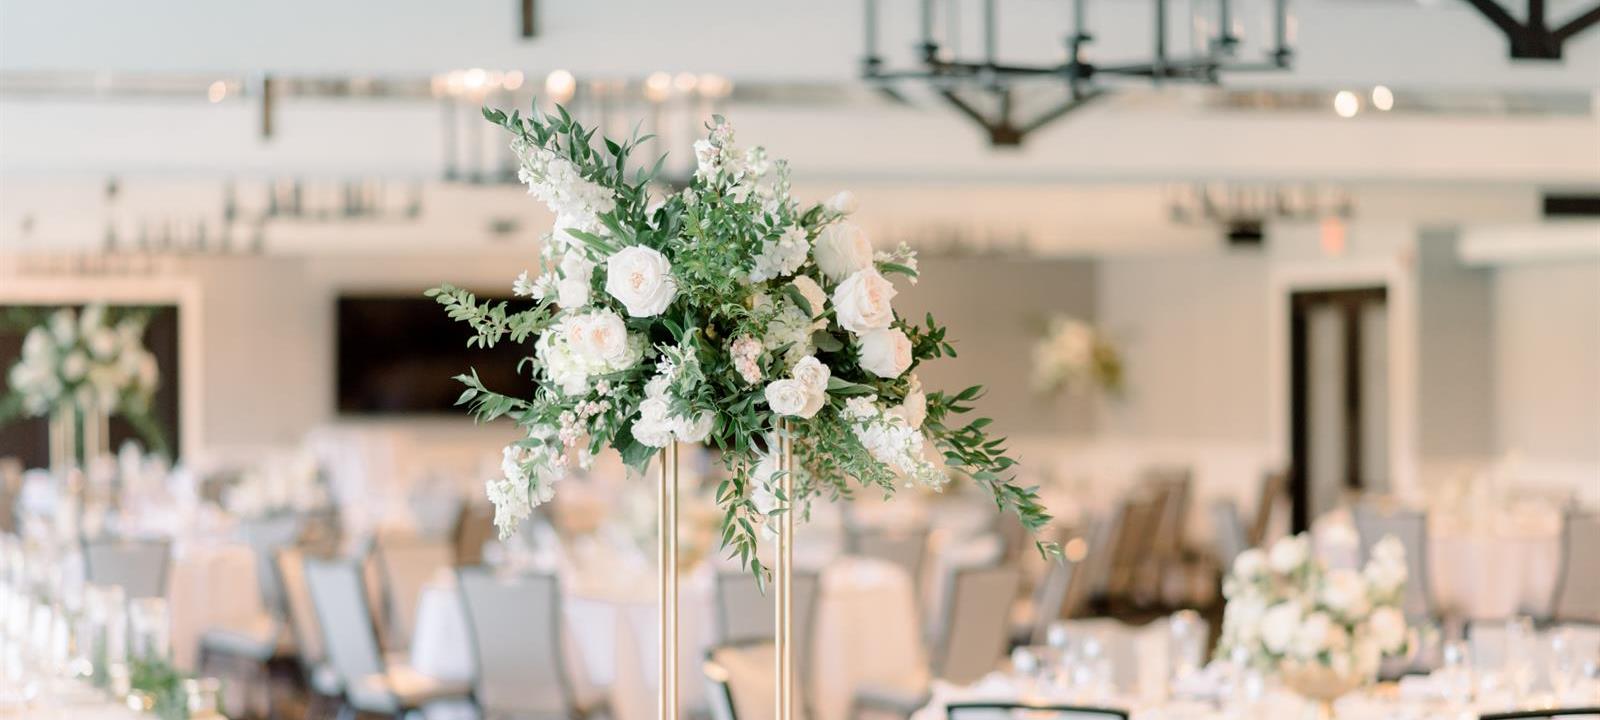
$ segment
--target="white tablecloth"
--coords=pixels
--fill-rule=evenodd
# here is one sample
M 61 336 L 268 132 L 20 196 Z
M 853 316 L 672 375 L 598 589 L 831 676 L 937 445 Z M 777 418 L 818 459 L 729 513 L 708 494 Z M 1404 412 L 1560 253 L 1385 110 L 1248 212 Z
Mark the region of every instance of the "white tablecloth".
M 861 683 L 906 684 L 918 682 L 925 662 L 917 625 L 913 589 L 904 572 L 882 562 L 844 558 L 823 571 L 817 619 L 816 662 L 809 685 L 817 704 L 817 720 L 844 720 L 856 687 Z M 605 689 L 619 720 L 647 720 L 654 716 L 657 670 L 656 601 L 653 572 L 642 578 L 635 592 L 585 593 L 582 587 L 564 590 L 563 609 L 578 667 L 592 686 Z M 453 585 L 437 582 L 426 589 L 420 603 L 410 660 L 417 670 L 442 679 L 470 680 L 473 666 L 462 606 Z M 683 708 L 704 709 L 704 681 L 700 668 L 710 642 L 714 609 L 711 567 L 703 567 L 680 581 L 680 696 Z
M 194 670 L 201 636 L 210 628 L 246 629 L 263 613 L 254 552 L 244 544 L 220 544 L 205 546 L 193 545 L 179 548 L 169 568 L 167 597 L 172 626 L 171 639 L 175 663 L 180 669 Z
M 1560 528 L 1557 520 L 1485 523 L 1474 525 L 1430 517 L 1428 562 L 1430 586 L 1436 603 L 1442 610 L 1471 619 L 1502 619 L 1521 614 L 1547 616 L 1560 569 Z M 1357 538 L 1347 511 L 1336 511 L 1318 520 L 1314 529 L 1319 554 L 1333 566 L 1353 566 L 1360 562 Z

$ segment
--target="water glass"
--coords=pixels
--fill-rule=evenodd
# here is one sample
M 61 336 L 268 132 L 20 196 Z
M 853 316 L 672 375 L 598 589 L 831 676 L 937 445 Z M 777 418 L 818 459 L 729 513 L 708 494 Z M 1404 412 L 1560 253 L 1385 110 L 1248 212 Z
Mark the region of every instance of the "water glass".
M 1505 663 L 1503 669 L 1504 677 L 1518 702 L 1528 697 L 1533 684 L 1535 667 L 1536 635 L 1533 620 L 1525 615 L 1507 621 L 1505 636 Z
M 131 643 L 131 656 L 140 659 L 166 659 L 170 657 L 170 625 L 169 610 L 165 599 L 157 597 L 132 599 L 128 604 L 128 614 Z
M 1474 683 L 1474 674 L 1469 643 L 1463 640 L 1452 640 L 1443 645 L 1440 672 L 1443 679 L 1443 693 L 1446 700 L 1455 705 L 1470 705 L 1473 699 Z
M 1583 670 L 1579 652 L 1575 647 L 1572 631 L 1567 628 L 1557 628 L 1551 632 L 1549 639 L 1549 675 L 1552 689 L 1558 704 L 1572 700 L 1573 691 L 1579 687 L 1583 678 Z
M 1169 650 L 1172 661 L 1171 674 L 1168 679 L 1170 685 L 1175 686 L 1198 672 L 1203 665 L 1206 641 L 1204 624 L 1196 611 L 1185 609 L 1174 613 L 1169 619 Z
M 227 720 L 221 712 L 221 682 L 215 678 L 186 679 L 183 684 L 189 720 Z

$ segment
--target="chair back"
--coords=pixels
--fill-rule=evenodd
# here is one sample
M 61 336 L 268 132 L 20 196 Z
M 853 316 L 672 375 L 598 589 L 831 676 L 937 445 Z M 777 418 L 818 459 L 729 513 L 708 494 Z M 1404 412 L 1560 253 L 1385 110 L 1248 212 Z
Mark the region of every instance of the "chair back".
M 1282 469 L 1264 474 L 1255 515 L 1248 534 L 1248 547 L 1262 547 L 1267 545 L 1268 536 L 1272 531 L 1272 524 L 1278 507 L 1287 495 L 1288 473 Z
M 740 571 L 727 571 L 716 574 L 714 599 L 716 613 L 712 640 L 717 645 L 749 645 L 761 642 L 772 642 L 775 637 L 775 621 L 772 596 L 764 594 L 753 575 Z M 792 600 L 795 616 L 795 636 L 798 671 L 802 677 L 808 676 L 814 637 L 814 626 L 820 586 L 820 576 L 815 572 L 796 572 L 792 574 L 793 588 Z
M 123 588 L 125 595 L 128 599 L 162 597 L 166 594 L 168 568 L 170 563 L 170 544 L 168 540 L 100 538 L 83 542 L 83 555 L 86 581 L 96 585 L 115 585 Z
M 240 537 L 251 549 L 255 555 L 258 584 L 264 608 L 275 617 L 283 617 L 286 612 L 286 600 L 275 563 L 277 552 L 295 544 L 299 536 L 301 528 L 301 518 L 298 514 L 288 513 L 241 521 L 239 528 Z
M 1127 720 L 1130 716 L 1127 710 L 1089 706 L 1030 704 L 1007 702 L 955 702 L 946 705 L 947 720 Z
M 1362 502 L 1353 507 L 1354 522 L 1359 538 L 1362 562 L 1366 562 L 1374 546 L 1387 536 L 1394 536 L 1405 548 L 1408 576 L 1402 600 L 1402 610 L 1409 620 L 1422 620 L 1434 617 L 1435 613 L 1429 584 L 1427 519 L 1424 511 L 1385 507 L 1373 502 Z
M 297 548 L 287 548 L 278 551 L 274 557 L 273 567 L 277 572 L 277 581 L 283 592 L 285 610 L 289 625 L 301 663 L 305 668 L 314 668 L 325 660 L 322 632 L 317 616 L 317 612 L 306 581 L 304 565 L 306 554 Z
M 1242 523 L 1238 509 L 1233 501 L 1226 499 L 1218 499 L 1211 504 L 1210 508 L 1216 555 L 1224 576 L 1230 572 L 1237 556 L 1250 547 L 1248 535 Z
M 1009 640 L 1010 611 L 1018 593 L 1021 577 L 1020 571 L 1014 567 L 1000 566 L 996 567 L 959 569 L 954 573 L 951 599 L 945 618 L 936 674 L 948 682 L 958 685 L 970 684 L 992 671 L 1005 653 Z
M 712 720 L 773 720 L 776 695 L 775 679 L 772 670 L 775 659 L 775 648 L 772 642 L 762 642 L 712 646 L 702 667 L 707 685 L 707 700 Z M 801 718 L 808 716 L 803 707 L 795 714 Z
M 304 578 L 314 607 L 328 664 L 346 688 L 360 687 L 362 679 L 383 673 L 386 669 L 374 622 L 366 601 L 366 591 L 362 565 L 359 560 L 306 558 L 303 563 Z
M 452 536 L 455 553 L 455 564 L 459 566 L 471 566 L 483 563 L 483 547 L 498 536 L 494 523 L 494 507 L 486 503 L 468 502 L 461 507 Z
M 417 537 L 416 536 L 381 536 L 374 541 L 373 554 L 382 586 L 383 629 L 390 651 L 409 647 L 411 634 L 414 629 L 418 607 L 424 586 L 454 564 L 454 547 L 448 542 Z
M 572 716 L 575 711 L 575 696 L 565 654 L 560 585 L 555 575 L 542 573 L 500 577 L 487 567 L 457 568 L 456 577 L 465 612 L 476 667 L 475 696 L 485 717 L 551 715 Z
M 1032 644 L 1039 645 L 1046 642 L 1050 624 L 1066 614 L 1069 593 L 1075 578 L 1079 578 L 1078 585 L 1082 586 L 1080 564 L 1068 558 L 1060 558 L 1049 564 L 1045 574 L 1034 588 L 1032 603 L 1034 613 L 1031 624 L 1030 636 Z
M 893 527 L 865 527 L 852 524 L 847 527 L 847 546 L 850 553 L 859 556 L 880 559 L 899 567 L 907 573 L 914 587 L 921 587 L 921 576 L 927 552 L 929 529 L 925 526 L 911 528 Z
M 1569 511 L 1563 519 L 1561 567 L 1551 607 L 1552 618 L 1559 622 L 1600 623 L 1600 553 L 1595 550 L 1600 547 L 1600 515 L 1573 512 Z
M 1116 597 L 1127 597 L 1135 594 L 1141 569 L 1150 566 L 1151 554 L 1164 503 L 1164 493 L 1147 489 L 1124 500 L 1119 511 L 1115 537 L 1112 542 L 1110 563 L 1106 583 L 1106 594 Z

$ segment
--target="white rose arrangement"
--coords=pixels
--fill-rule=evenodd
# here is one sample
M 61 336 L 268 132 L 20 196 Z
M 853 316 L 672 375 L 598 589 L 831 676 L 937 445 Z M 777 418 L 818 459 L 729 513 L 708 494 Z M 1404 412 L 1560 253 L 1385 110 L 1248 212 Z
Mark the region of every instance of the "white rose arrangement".
M 1034 385 L 1041 393 L 1052 394 L 1063 391 L 1081 393 L 1091 388 L 1099 388 L 1114 394 L 1121 393 L 1123 377 L 1121 356 L 1113 344 L 1103 334 L 1084 321 L 1068 316 L 1057 316 L 1050 320 L 1044 334 L 1035 345 L 1033 353 L 1033 367 Z
M 143 346 L 145 322 L 137 312 L 126 312 L 114 323 L 105 305 L 93 304 L 78 312 L 68 308 L 57 310 L 25 333 L 20 359 L 9 369 L 7 380 L 11 392 L 0 404 L 0 420 L 14 416 L 40 417 L 57 411 L 80 412 L 91 407 L 108 416 L 120 415 L 129 420 L 151 448 L 164 451 L 165 443 L 151 413 L 150 401 L 160 381 L 156 357 Z
M 956 422 L 982 392 L 978 386 L 953 394 L 925 391 L 915 372 L 920 363 L 955 353 L 932 316 L 919 326 L 896 314 L 894 277 L 916 282 L 917 258 L 907 246 L 876 252 L 866 231 L 849 219 L 859 203 L 848 191 L 806 207 L 790 196 L 788 166 L 759 148 L 739 149 L 731 126 L 718 117 L 694 148 L 697 168 L 687 188 L 663 195 L 651 182 L 656 171 L 629 164 L 638 141 L 596 140 L 563 110 L 526 116 L 485 108 L 485 117 L 511 133 L 522 180 L 558 217 L 542 245 L 539 270 L 519 276 L 512 289 L 532 306 L 514 310 L 507 301 L 481 302 L 469 292 L 446 285 L 428 292 L 455 318 L 473 326 L 469 347 L 530 343 L 529 387 L 500 392 L 484 387 L 475 374 L 457 376 L 466 387 L 460 399 L 481 422 L 507 416 L 524 429 L 524 437 L 504 450 L 503 476 L 487 482 L 502 534 L 509 533 L 536 506 L 551 499 L 570 465 L 612 447 L 631 466 L 642 470 L 658 450 L 673 442 L 703 443 L 716 449 L 731 476 L 716 489 L 724 546 L 756 574 L 764 574 L 754 546 L 778 516 L 818 497 L 848 497 L 859 487 L 891 492 L 904 483 L 941 488 L 952 474 L 976 480 L 1034 531 L 1050 521 L 1033 489 L 1015 484 L 1004 443 L 987 436 L 988 419 Z M 794 453 L 793 497 L 779 493 L 774 450 L 779 433 L 789 433 Z M 1039 543 L 1041 552 L 1056 553 L 1053 543 Z
M 1270 670 L 1291 663 L 1325 667 L 1341 676 L 1373 677 L 1383 657 L 1405 653 L 1408 645 L 1408 627 L 1400 607 L 1407 575 L 1404 546 L 1394 537 L 1386 537 L 1375 546 L 1364 570 L 1328 569 L 1315 557 L 1305 534 L 1282 539 L 1266 551 L 1251 549 L 1239 554 L 1222 588 L 1227 601 L 1217 656 L 1228 660 L 1240 648 L 1253 665 Z

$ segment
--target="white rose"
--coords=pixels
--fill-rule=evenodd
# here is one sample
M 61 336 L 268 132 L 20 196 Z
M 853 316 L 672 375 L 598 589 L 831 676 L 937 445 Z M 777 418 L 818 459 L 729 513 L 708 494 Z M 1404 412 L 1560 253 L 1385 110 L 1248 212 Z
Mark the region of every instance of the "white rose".
M 632 435 L 642 444 L 652 447 L 664 447 L 671 442 L 674 428 L 666 415 L 670 410 L 670 403 L 663 397 L 658 396 L 647 398 L 640 403 L 639 416 L 632 426 Z
M 581 357 L 590 363 L 619 369 L 628 362 L 629 344 L 626 325 L 617 314 L 608 310 L 598 310 L 573 318 L 568 324 L 568 341 L 570 346 Z
M 1264 552 L 1256 548 L 1250 548 L 1242 552 L 1236 557 L 1233 567 L 1233 573 L 1236 577 L 1247 580 L 1258 577 L 1262 574 L 1266 567 L 1267 560 Z
M 912 344 L 903 332 L 897 329 L 885 329 L 868 332 L 860 337 L 860 364 L 862 368 L 880 377 L 891 379 L 899 377 L 912 363 Z
M 49 322 L 50 332 L 59 347 L 66 348 L 70 346 L 76 341 L 77 333 L 77 325 L 72 311 L 63 309 L 53 314 Z
M 1396 607 L 1386 606 L 1375 609 L 1368 620 L 1368 625 L 1373 641 L 1383 653 L 1394 654 L 1403 649 L 1407 639 L 1407 624 L 1404 616 Z
M 1301 622 L 1301 612 L 1299 606 L 1292 602 L 1284 602 L 1269 607 L 1262 616 L 1260 626 L 1261 639 L 1264 646 L 1272 653 L 1281 655 L 1287 652 Z
M 699 443 L 704 441 L 709 435 L 714 426 L 715 414 L 710 411 L 702 411 L 692 420 L 682 417 L 677 418 L 676 426 L 673 431 L 680 441 L 691 443 Z
M 27 332 L 23 343 L 22 354 L 24 358 L 54 360 L 55 350 L 50 333 L 42 327 L 35 327 Z
M 766 386 L 764 393 L 769 406 L 773 412 L 784 416 L 807 417 L 804 413 L 812 403 L 812 393 L 805 383 L 796 379 L 789 378 L 774 381 Z
M 817 265 L 828 279 L 837 282 L 871 266 L 873 261 L 873 248 L 862 230 L 855 223 L 839 222 L 823 228 L 815 240 L 813 253 Z
M 927 409 L 926 397 L 917 378 L 914 374 L 911 379 L 911 386 L 900 406 L 894 411 L 899 415 L 914 429 L 919 429 L 926 417 Z
M 1269 553 L 1269 565 L 1273 571 L 1282 574 L 1288 574 L 1300 567 L 1308 558 L 1309 551 L 1307 547 L 1305 538 L 1300 536 L 1292 536 L 1281 539 L 1272 546 Z
M 810 391 L 818 393 L 825 393 L 831 374 L 830 368 L 812 356 L 806 356 L 797 363 L 792 371 L 792 376 L 802 382 Z
M 88 363 L 87 358 L 81 351 L 73 350 L 64 358 L 61 371 L 63 378 L 70 382 L 78 381 L 84 377 L 88 370 Z
M 835 214 L 846 215 L 856 212 L 859 203 L 851 191 L 845 190 L 837 193 L 826 200 L 823 204 L 825 209 Z
M 631 317 L 651 317 L 663 313 L 677 294 L 677 284 L 671 273 L 671 266 L 666 257 L 656 250 L 643 246 L 629 246 L 607 259 L 606 291 L 623 303 Z
M 1322 594 L 1322 603 L 1328 608 L 1338 613 L 1341 617 L 1351 620 L 1359 620 L 1364 617 L 1370 609 L 1366 586 L 1359 573 L 1348 569 L 1334 569 L 1327 574 Z
M 93 329 L 86 337 L 90 352 L 93 357 L 100 360 L 110 359 L 116 352 L 118 344 L 118 337 L 112 329 L 102 326 Z
M 1248 645 L 1258 642 L 1266 606 L 1263 601 L 1256 597 L 1247 597 L 1228 601 L 1224 609 L 1224 624 L 1226 629 L 1231 632 L 1234 642 Z
M 557 302 L 563 308 L 568 309 L 581 308 L 590 302 L 591 282 L 595 264 L 577 251 L 569 251 L 563 258 L 560 264 L 562 278 L 557 284 Z
M 816 319 L 824 313 L 827 298 L 826 294 L 817 282 L 808 276 L 801 275 L 794 278 L 791 283 L 810 306 L 809 310 L 811 319 Z
M 892 284 L 874 269 L 868 268 L 852 274 L 835 289 L 832 299 L 839 325 L 846 330 L 858 335 L 887 328 L 892 321 L 894 316 L 891 303 L 897 292 Z
M 1352 644 L 1352 652 L 1355 669 L 1360 675 L 1369 677 L 1378 672 L 1380 666 L 1382 653 L 1376 642 L 1366 637 L 1359 637 Z
M 1342 633 L 1342 629 L 1336 628 L 1327 614 L 1318 612 L 1306 617 L 1297 627 L 1292 642 L 1294 654 L 1301 658 L 1312 658 L 1324 650 L 1337 650 L 1332 640 L 1333 631 L 1337 630 Z

